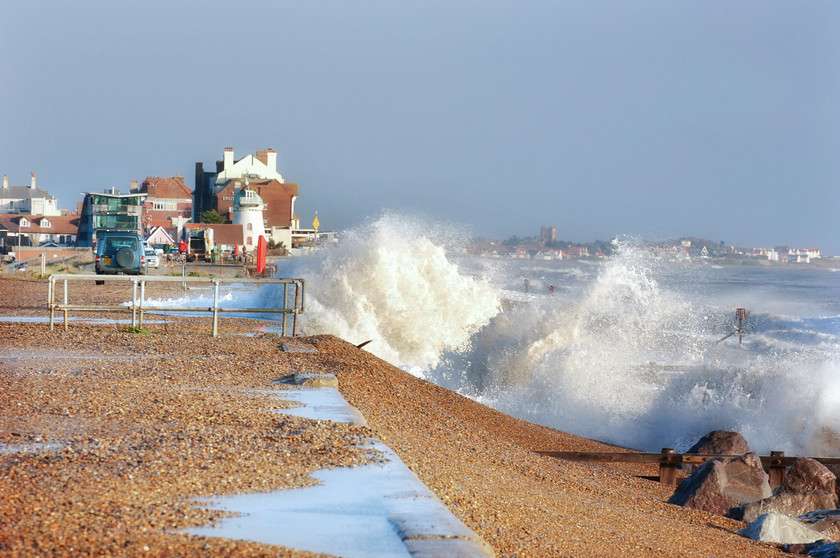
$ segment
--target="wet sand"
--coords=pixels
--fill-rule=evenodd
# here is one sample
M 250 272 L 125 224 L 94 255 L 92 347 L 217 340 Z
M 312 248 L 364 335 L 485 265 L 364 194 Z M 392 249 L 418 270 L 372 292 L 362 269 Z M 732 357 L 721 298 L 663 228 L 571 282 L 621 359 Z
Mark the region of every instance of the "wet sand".
M 21 556 L 311 556 L 307 552 L 247 542 L 183 535 L 176 530 L 214 522 L 223 513 L 194 503 L 219 494 L 266 491 L 312 485 L 311 473 L 325 467 L 351 466 L 379 458 L 363 441 L 374 436 L 388 444 L 453 513 L 503 556 L 784 556 L 771 545 L 752 542 L 735 534 L 743 523 L 665 504 L 673 490 L 643 476 L 657 474 L 653 467 L 572 463 L 541 456 L 531 450 L 610 450 L 610 446 L 512 418 L 412 376 L 338 338 L 329 335 L 289 339 L 265 332 L 266 322 L 221 318 L 219 338 L 210 337 L 210 319 L 147 315 L 146 333 L 125 333 L 126 324 L 71 325 L 51 332 L 44 322 L 0 324 L 0 555 Z M 269 412 L 289 404 L 258 391 L 289 389 L 274 382 L 294 373 L 332 373 L 338 377 L 342 395 L 366 416 L 368 427 L 316 421 Z M 46 316 L 47 281 L 0 278 L 0 316 Z M 73 293 L 77 298 L 128 301 L 130 290 L 110 284 Z M 305 350 L 296 353 L 281 350 L 282 342 Z

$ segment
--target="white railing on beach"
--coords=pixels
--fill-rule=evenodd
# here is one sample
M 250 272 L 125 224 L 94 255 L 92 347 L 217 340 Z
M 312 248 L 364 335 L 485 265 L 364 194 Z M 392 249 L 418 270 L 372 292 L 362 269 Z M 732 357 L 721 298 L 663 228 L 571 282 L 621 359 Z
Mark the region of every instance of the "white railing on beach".
M 260 314 L 282 314 L 282 335 L 285 336 L 287 331 L 287 317 L 292 316 L 292 336 L 297 335 L 297 316 L 305 311 L 304 299 L 305 284 L 303 279 L 280 278 L 263 279 L 206 277 L 100 275 L 90 274 L 54 274 L 49 276 L 48 306 L 50 313 L 50 330 L 54 330 L 55 312 L 60 310 L 64 315 L 64 329 L 68 330 L 68 315 L 70 311 L 94 312 L 121 311 L 130 310 L 132 317 L 132 328 L 142 328 L 144 312 L 172 312 L 187 313 L 204 312 L 213 314 L 212 336 L 218 336 L 218 317 L 220 313 L 228 312 Z M 186 293 L 187 284 L 213 284 L 214 294 L 213 306 L 192 307 L 156 304 L 152 307 L 145 305 L 145 288 L 147 283 L 181 283 Z M 283 296 L 278 298 L 278 308 L 256 308 L 252 307 L 232 308 L 220 308 L 219 303 L 219 287 L 223 284 L 283 284 Z M 123 282 L 132 282 L 132 299 L 130 304 L 70 304 L 68 300 L 68 285 L 70 281 Z M 61 302 L 56 302 L 57 286 L 58 281 L 63 283 L 63 296 Z M 294 292 L 291 298 L 289 291 L 293 286 Z

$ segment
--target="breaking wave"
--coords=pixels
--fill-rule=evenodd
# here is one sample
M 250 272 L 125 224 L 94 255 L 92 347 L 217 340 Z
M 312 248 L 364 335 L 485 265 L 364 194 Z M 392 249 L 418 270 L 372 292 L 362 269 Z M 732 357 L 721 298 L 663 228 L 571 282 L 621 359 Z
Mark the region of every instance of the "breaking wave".
M 712 429 L 741 431 L 755 451 L 781 450 L 794 455 L 840 456 L 840 287 L 829 270 L 776 267 L 755 269 L 662 262 L 628 243 L 603 262 L 506 260 L 466 256 L 463 231 L 405 216 L 386 215 L 344 234 L 340 243 L 316 256 L 283 261 L 279 274 L 307 279 L 307 305 L 302 324 L 304 334 L 331 333 L 354 343 L 373 340 L 364 348 L 416 375 L 459 392 L 516 417 L 610 443 L 650 451 L 670 446 L 682 451 Z M 734 334 L 736 306 L 750 309 L 742 341 Z

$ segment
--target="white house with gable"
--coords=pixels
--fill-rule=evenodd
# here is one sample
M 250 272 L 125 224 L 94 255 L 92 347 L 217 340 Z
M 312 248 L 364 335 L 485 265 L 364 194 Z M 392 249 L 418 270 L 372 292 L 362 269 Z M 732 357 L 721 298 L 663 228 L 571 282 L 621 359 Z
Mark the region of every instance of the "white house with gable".
M 62 215 L 57 206 L 57 200 L 47 192 L 37 188 L 35 176 L 33 172 L 29 186 L 15 186 L 9 185 L 8 177 L 4 174 L 2 186 L 0 190 L 0 214 L 25 214 L 49 216 L 57 216 Z
M 237 179 L 253 178 L 267 180 L 274 179 L 281 183 L 285 182 L 283 177 L 277 170 L 277 153 L 272 149 L 258 151 L 256 156 L 250 154 L 235 162 L 233 148 L 226 148 L 224 152 L 223 167 L 215 178 L 217 192 L 223 188 L 230 180 Z

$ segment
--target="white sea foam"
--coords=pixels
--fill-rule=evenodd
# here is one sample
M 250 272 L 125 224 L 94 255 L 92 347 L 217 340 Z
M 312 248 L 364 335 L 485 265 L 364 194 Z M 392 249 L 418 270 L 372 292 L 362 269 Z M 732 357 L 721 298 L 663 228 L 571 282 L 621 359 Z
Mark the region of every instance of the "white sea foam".
M 280 269 L 305 278 L 307 282 L 307 306 L 302 328 L 307 334 L 330 333 L 352 342 L 374 341 L 366 348 L 390 362 L 409 366 L 428 367 L 436 364 L 444 350 L 465 350 L 471 335 L 499 312 L 499 300 L 495 291 L 482 280 L 461 273 L 451 256 L 458 247 L 453 238 L 454 231 L 403 216 L 386 215 L 358 229 L 348 232 L 339 246 L 325 251 L 317 257 L 297 261 L 295 270 Z
M 511 261 L 470 258 L 458 246 L 460 232 L 403 216 L 384 216 L 344 235 L 340 245 L 317 256 L 283 263 L 279 274 L 307 279 L 307 307 L 302 327 L 305 334 L 330 333 L 355 343 L 373 339 L 365 349 L 411 372 L 476 399 L 509 414 L 580 435 L 653 452 L 665 446 L 686 449 L 711 429 L 737 430 L 746 436 L 754 451 L 782 450 L 789 453 L 840 457 L 840 288 L 831 272 L 806 268 L 735 268 L 663 263 L 625 244 L 603 263 Z M 736 334 L 718 343 L 735 328 L 735 307 L 750 309 L 742 345 Z M 271 298 L 270 290 L 250 296 Z M 526 294 L 523 280 L 531 280 Z M 558 286 L 550 295 L 548 285 Z

